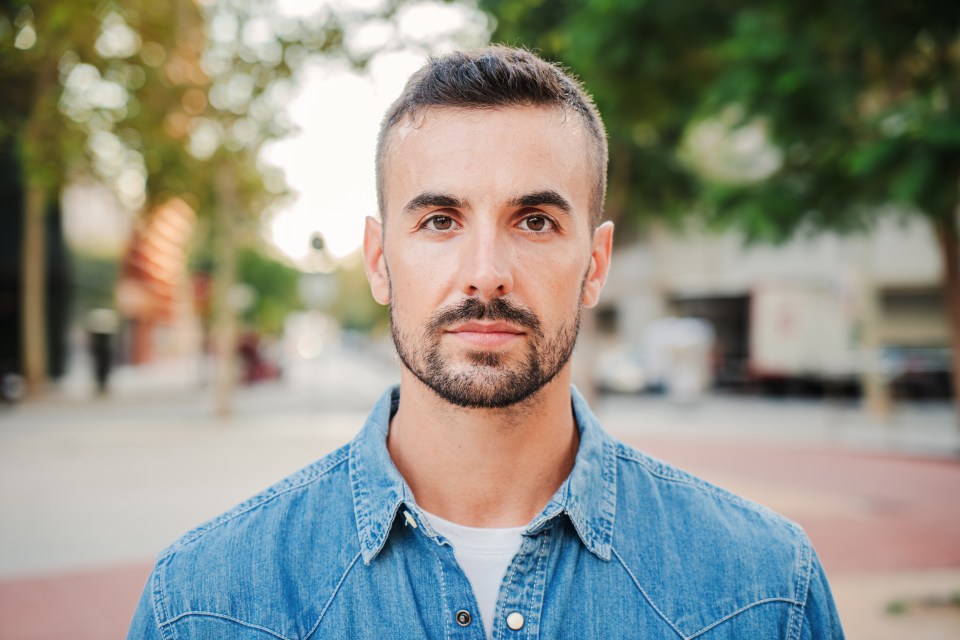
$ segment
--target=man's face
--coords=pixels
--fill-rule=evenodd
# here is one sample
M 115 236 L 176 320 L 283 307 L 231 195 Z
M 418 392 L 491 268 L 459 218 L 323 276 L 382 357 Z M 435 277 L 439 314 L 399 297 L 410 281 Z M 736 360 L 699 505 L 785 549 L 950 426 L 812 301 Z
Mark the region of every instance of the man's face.
M 375 299 L 391 306 L 391 324 L 397 350 L 406 369 L 448 402 L 464 407 L 493 408 L 509 406 L 531 396 L 564 369 L 575 344 L 581 307 L 595 304 L 607 273 L 612 228 L 608 223 L 594 231 L 589 223 L 593 178 L 588 134 L 578 118 L 557 109 L 525 107 L 486 110 L 431 107 L 415 123 L 403 121 L 392 131 L 383 156 L 384 226 L 368 218 L 364 249 L 366 267 Z

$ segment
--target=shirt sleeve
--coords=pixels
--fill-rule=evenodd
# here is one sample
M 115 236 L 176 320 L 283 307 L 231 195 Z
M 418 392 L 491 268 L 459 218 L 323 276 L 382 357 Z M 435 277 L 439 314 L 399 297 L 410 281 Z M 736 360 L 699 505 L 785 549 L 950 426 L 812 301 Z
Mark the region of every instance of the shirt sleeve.
M 153 589 L 154 573 L 151 572 L 134 614 L 127 636 L 127 640 L 162 640 L 163 636 L 160 631 L 153 604 Z
M 840 623 L 839 617 L 827 579 L 818 557 L 814 553 L 809 586 L 804 609 L 804 619 L 801 634 L 801 640 L 843 640 L 845 636 Z

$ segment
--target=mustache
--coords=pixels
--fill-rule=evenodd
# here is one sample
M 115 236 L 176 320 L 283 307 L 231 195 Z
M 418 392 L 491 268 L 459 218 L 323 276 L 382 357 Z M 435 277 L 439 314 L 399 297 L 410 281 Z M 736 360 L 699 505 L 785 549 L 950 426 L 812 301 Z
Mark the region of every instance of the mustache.
M 428 323 L 427 328 L 430 333 L 441 333 L 445 327 L 452 324 L 474 320 L 506 321 L 529 330 L 533 334 L 538 337 L 543 337 L 541 324 L 537 316 L 530 311 L 503 298 L 494 298 L 490 302 L 485 303 L 476 298 L 466 298 L 461 302 L 438 311 Z

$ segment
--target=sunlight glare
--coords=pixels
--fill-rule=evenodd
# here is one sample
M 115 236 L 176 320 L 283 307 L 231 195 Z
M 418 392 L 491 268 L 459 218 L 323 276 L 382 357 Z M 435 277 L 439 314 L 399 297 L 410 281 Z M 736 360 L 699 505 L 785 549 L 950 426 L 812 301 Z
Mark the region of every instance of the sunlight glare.
M 265 147 L 263 159 L 282 169 L 293 196 L 288 203 L 279 209 L 268 224 L 270 238 L 281 251 L 302 266 L 313 251 L 310 242 L 314 234 L 322 234 L 325 250 L 331 259 L 341 261 L 358 250 L 362 242 L 364 217 L 377 215 L 374 164 L 376 138 L 383 113 L 400 92 L 408 77 L 424 63 L 424 53 L 410 49 L 398 49 L 376 55 L 370 62 L 367 73 L 362 75 L 331 59 L 308 63 L 301 73 L 298 91 L 288 103 L 288 115 L 299 131 Z M 461 6 L 459 15 L 447 6 L 422 2 L 414 6 L 418 37 L 425 37 L 433 30 L 444 37 L 438 39 L 448 45 L 451 32 L 463 27 L 472 42 L 482 43 L 488 35 L 486 18 L 480 19 L 476 9 Z M 337 2 L 333 0 L 292 5 L 279 4 L 283 12 L 304 12 L 308 4 L 314 9 Z M 368 0 L 339 0 L 351 4 Z

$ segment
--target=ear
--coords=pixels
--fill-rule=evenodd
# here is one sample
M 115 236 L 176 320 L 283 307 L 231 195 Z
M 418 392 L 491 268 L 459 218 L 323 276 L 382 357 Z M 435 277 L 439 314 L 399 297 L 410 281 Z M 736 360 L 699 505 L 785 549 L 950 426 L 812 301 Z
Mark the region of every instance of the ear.
M 608 221 L 598 226 L 594 232 L 592 246 L 591 263 L 584 284 L 582 302 L 585 308 L 592 308 L 597 304 L 609 271 L 614 227 L 613 222 Z
M 373 297 L 379 304 L 386 305 L 390 303 L 390 291 L 389 276 L 383 252 L 383 231 L 382 224 L 373 217 L 366 217 L 363 248 L 364 267 Z

